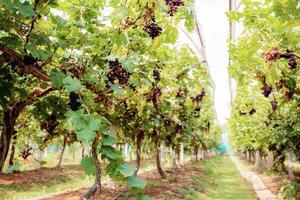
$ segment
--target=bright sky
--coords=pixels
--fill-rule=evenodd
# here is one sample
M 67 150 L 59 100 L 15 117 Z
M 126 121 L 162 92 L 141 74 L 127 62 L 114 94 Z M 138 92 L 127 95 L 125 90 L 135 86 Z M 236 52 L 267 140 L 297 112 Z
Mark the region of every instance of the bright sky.
M 228 78 L 228 73 L 227 68 L 228 64 L 227 39 L 228 39 L 229 27 L 227 19 L 225 13 L 228 9 L 228 1 L 220 0 L 196 0 L 196 12 L 203 38 L 205 47 L 204 51 L 205 51 L 210 72 L 213 80 L 215 84 L 215 93 L 214 102 L 218 120 L 220 124 L 224 124 L 229 116 L 230 114 L 230 94 Z M 188 38 L 182 34 L 180 39 L 187 43 L 199 54 L 200 44 L 199 40 L 196 35 L 191 34 L 190 36 L 197 44 L 197 48 L 189 42 L 189 38 Z

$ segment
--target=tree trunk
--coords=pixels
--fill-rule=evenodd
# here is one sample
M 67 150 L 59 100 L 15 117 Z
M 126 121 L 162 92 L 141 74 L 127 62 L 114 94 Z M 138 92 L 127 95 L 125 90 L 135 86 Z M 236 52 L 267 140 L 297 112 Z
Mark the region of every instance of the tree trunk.
M 15 120 L 13 116 L 11 111 L 4 111 L 3 124 L 0 140 L 0 173 L 3 170 L 8 153 L 11 141 L 11 139 L 15 131 L 14 130 Z
M 83 145 L 81 153 L 81 157 L 83 160 L 85 153 L 85 149 Z
M 60 168 L 63 157 L 65 150 L 67 142 L 67 136 L 64 136 L 63 147 L 60 154 L 59 159 L 59 161 L 56 167 L 56 168 Z
M 9 163 L 10 166 L 14 166 L 14 160 L 15 152 L 15 148 L 17 137 L 16 133 L 15 135 L 14 133 L 13 140 L 10 154 Z
M 294 179 L 293 166 L 293 155 L 291 151 L 289 151 L 288 154 L 288 175 L 290 179 Z
M 141 148 L 143 139 L 143 135 L 138 134 L 136 138 L 136 170 L 135 174 L 136 176 L 140 168 L 141 160 Z
M 14 128 L 16 121 L 19 116 L 21 112 L 25 107 L 33 102 L 39 98 L 46 95 L 50 93 L 54 89 L 51 87 L 49 87 L 44 90 L 43 90 L 39 88 L 35 89 L 28 97 L 26 100 L 21 100 L 14 102 L 11 103 L 11 106 L 7 106 L 6 110 L 4 112 L 3 121 L 3 125 L 0 138 L 0 173 L 2 172 L 4 167 L 5 161 L 7 157 L 12 136 L 16 133 Z
M 179 160 L 180 166 L 182 166 L 183 167 L 185 163 L 184 162 L 184 145 L 182 144 L 180 144 L 180 155 Z
M 164 179 L 166 178 L 166 175 L 164 171 L 161 166 L 160 150 L 160 148 L 158 144 L 155 145 L 156 151 L 156 161 L 157 169 L 161 178 Z
M 96 173 L 95 180 L 94 184 L 90 187 L 88 191 L 83 194 L 80 198 L 80 200 L 87 200 L 91 198 L 99 189 L 100 193 L 101 196 L 101 167 L 100 162 L 98 158 L 97 148 L 98 146 L 98 142 L 99 138 L 97 137 L 96 137 L 93 142 L 91 151 L 93 159 L 94 159 L 96 167 Z
M 165 144 L 163 141 L 160 145 L 160 157 L 161 165 L 162 169 L 165 169 Z

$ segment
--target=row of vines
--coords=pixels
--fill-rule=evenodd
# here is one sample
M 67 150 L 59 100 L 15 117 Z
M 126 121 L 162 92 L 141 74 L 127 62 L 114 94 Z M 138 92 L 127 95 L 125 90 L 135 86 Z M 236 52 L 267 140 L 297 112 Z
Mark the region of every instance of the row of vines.
M 212 99 L 212 86 L 207 69 L 189 48 L 176 43 L 178 35 L 177 24 L 183 24 L 190 31 L 194 30 L 194 14 L 192 1 L 170 0 L 70 0 L 0 0 L 0 71 L 0 111 L 1 127 L 0 150 L 0 169 L 3 173 L 6 164 L 13 168 L 17 160 L 24 159 L 31 155 L 32 144 L 37 144 L 39 149 L 44 149 L 53 141 L 60 141 L 66 145 L 79 142 L 88 152 L 81 162 L 87 174 L 95 175 L 95 184 L 81 197 L 88 200 L 97 190 L 101 190 L 101 170 L 115 181 L 124 181 L 124 186 L 128 186 L 130 193 L 135 193 L 139 199 L 148 199 L 142 194 L 146 183 L 136 176 L 140 166 L 143 145 L 147 143 L 147 148 L 156 155 L 157 167 L 162 178 L 166 176 L 160 165 L 160 144 L 164 143 L 178 154 L 182 145 L 193 154 L 197 154 L 199 149 L 209 149 L 217 145 L 220 132 L 215 121 Z M 116 147 L 127 142 L 136 149 L 136 167 L 126 164 L 121 153 Z M 103 170 L 103 161 L 107 162 Z
M 300 160 L 300 87 L 299 83 L 300 73 L 299 69 L 300 59 L 300 11 L 300 5 L 298 0 L 277 0 L 273 1 L 267 0 L 262 2 L 245 0 L 243 2 L 243 11 L 234 11 L 227 13 L 231 21 L 244 23 L 244 30 L 240 37 L 230 43 L 230 48 L 231 62 L 230 71 L 231 77 L 235 78 L 237 84 L 236 97 L 232 105 L 232 113 L 229 119 L 233 142 L 233 146 L 237 151 L 247 153 L 249 157 L 257 157 L 263 159 L 268 157 L 272 159 L 269 167 L 284 174 L 288 173 L 286 163 L 288 159 Z M 293 176 L 292 171 L 289 176 Z

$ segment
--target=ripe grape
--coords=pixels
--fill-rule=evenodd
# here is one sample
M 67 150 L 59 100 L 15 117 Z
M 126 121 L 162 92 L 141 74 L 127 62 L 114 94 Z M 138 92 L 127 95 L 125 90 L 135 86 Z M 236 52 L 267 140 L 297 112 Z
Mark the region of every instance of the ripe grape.
M 160 100 L 161 94 L 162 96 L 162 92 L 161 89 L 158 87 L 154 87 L 152 94 L 152 101 L 154 105 L 157 105 Z
M 57 120 L 56 116 L 52 114 L 51 115 L 46 118 L 46 119 L 42 121 L 40 125 L 42 126 L 40 127 L 50 133 L 52 133 L 54 129 L 58 126 L 59 122 Z
M 281 54 L 280 56 L 280 53 L 278 49 L 272 49 L 267 52 L 263 54 L 263 58 L 267 61 L 272 61 L 277 59 L 280 58 Z
M 184 5 L 183 1 L 179 0 L 166 0 L 166 4 L 169 8 L 169 11 L 168 12 L 170 16 L 173 16 L 177 11 L 178 7 L 182 6 Z
M 79 94 L 75 93 L 76 92 L 72 92 L 69 94 L 69 98 L 70 100 L 68 104 L 70 106 L 71 110 L 76 111 L 78 110 L 81 105 L 81 103 L 77 101 L 80 99 Z
M 205 96 L 206 92 L 205 89 L 202 89 L 201 93 L 200 94 L 196 96 L 194 100 L 197 102 L 201 102 Z
M 21 152 L 21 157 L 24 159 L 28 159 L 26 158 L 32 154 L 30 151 L 32 150 L 32 147 L 30 145 L 26 144 L 24 148 Z
M 127 70 L 123 68 L 121 63 L 120 63 L 118 59 L 114 61 L 109 61 L 110 70 L 107 76 L 110 82 L 114 83 L 115 80 L 119 80 L 118 81 L 120 85 L 124 85 L 127 84 L 130 76 L 130 74 Z
M 152 72 L 153 77 L 156 81 L 160 81 L 160 72 L 157 70 L 153 70 L 153 74 Z
M 264 97 L 268 98 L 272 91 L 272 86 L 268 86 L 264 80 L 263 86 L 260 88 L 264 91 L 262 92 L 264 96 Z
M 296 62 L 297 58 L 295 56 L 291 56 L 293 57 L 290 57 L 288 64 L 290 69 L 293 70 L 297 68 L 297 60 Z
M 162 28 L 158 26 L 158 25 L 153 19 L 150 23 L 146 23 L 144 26 L 144 31 L 148 33 L 151 38 L 153 39 L 157 37 L 161 34 L 162 30 Z
M 276 111 L 277 107 L 277 101 L 276 100 L 272 100 L 271 102 L 272 110 L 275 111 Z

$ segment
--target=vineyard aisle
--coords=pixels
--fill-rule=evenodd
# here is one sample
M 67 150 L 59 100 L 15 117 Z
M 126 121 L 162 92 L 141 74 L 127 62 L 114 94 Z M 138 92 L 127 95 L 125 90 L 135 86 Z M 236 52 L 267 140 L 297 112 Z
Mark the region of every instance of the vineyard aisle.
M 231 159 L 242 176 L 252 183 L 255 191 L 260 200 L 274 200 L 278 199 L 266 186 L 258 175 L 254 172 L 249 169 L 243 164 L 240 161 L 237 157 L 231 155 L 230 157 Z

